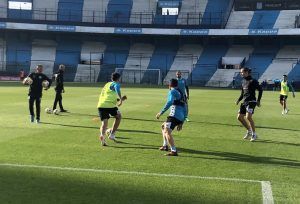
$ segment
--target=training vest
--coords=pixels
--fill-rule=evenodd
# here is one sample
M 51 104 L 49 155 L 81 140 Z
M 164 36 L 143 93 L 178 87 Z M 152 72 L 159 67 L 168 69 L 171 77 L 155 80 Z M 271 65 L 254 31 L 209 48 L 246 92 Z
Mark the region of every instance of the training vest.
M 176 88 L 176 90 L 180 93 L 180 97 L 181 96 L 179 100 L 174 100 L 172 105 L 184 106 L 185 104 L 183 93 L 179 90 L 181 89 Z
M 287 80 L 286 82 L 282 81 L 281 84 L 281 90 L 280 94 L 283 95 L 287 96 L 289 92 L 289 88 Z
M 118 96 L 116 91 L 111 89 L 111 86 L 116 82 L 108 82 L 103 88 L 99 97 L 98 108 L 112 108 L 117 107 L 117 100 Z

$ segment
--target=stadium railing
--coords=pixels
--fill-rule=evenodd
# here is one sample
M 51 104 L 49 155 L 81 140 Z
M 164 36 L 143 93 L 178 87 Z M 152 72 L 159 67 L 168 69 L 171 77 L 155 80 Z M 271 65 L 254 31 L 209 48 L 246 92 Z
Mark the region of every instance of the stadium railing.
M 105 11 L 81 10 L 77 12 L 73 10 L 56 10 L 47 8 L 34 10 L 31 10 L 29 15 L 23 12 L 25 10 L 14 10 L 14 15 L 9 15 L 9 10 L 5 7 L 0 7 L 0 20 L 3 21 L 31 23 L 45 23 L 49 24 L 58 23 L 65 25 L 81 25 L 102 26 L 113 27 L 117 26 L 122 27 L 136 27 L 140 28 L 144 27 L 163 28 L 225 28 L 226 20 L 230 15 L 230 11 L 220 12 L 212 12 L 204 18 L 202 12 L 195 12 L 181 13 L 177 17 L 177 23 L 174 24 L 167 20 L 169 16 L 158 15 L 163 20 L 155 21 L 157 14 L 153 11 L 145 12 L 131 12 L 130 15 L 124 15 Z M 79 17 L 76 13 L 82 14 Z M 221 22 L 217 24 L 214 22 Z

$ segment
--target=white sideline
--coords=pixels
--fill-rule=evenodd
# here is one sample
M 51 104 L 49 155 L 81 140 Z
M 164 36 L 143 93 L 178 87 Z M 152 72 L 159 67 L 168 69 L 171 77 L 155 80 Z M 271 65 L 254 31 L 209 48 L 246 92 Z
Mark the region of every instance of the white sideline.
M 12 167 L 27 168 L 48 169 L 70 171 L 84 172 L 105 173 L 123 174 L 142 175 L 147 176 L 168 177 L 174 177 L 181 178 L 198 179 L 215 180 L 228 181 L 237 182 L 256 183 L 260 183 L 261 185 L 262 190 L 263 204 L 274 204 L 274 202 L 272 192 L 271 183 L 268 181 L 251 180 L 245 179 L 232 178 L 212 177 L 207 177 L 188 175 L 171 174 L 149 173 L 146 172 L 128 171 L 106 170 L 102 169 L 92 169 L 80 168 L 64 167 L 46 166 L 32 165 L 14 164 L 4 163 L 0 163 L 0 167 Z

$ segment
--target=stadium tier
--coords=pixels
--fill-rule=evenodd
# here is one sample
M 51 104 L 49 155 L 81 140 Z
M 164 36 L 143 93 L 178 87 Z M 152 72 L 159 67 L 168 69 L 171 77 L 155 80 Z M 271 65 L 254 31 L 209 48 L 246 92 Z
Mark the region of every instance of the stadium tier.
M 67 65 L 66 81 L 87 82 L 107 81 L 111 72 L 118 70 L 124 75 L 124 81 L 130 83 L 165 83 L 174 76 L 175 70 L 181 70 L 190 84 L 201 86 L 213 86 L 230 87 L 241 66 L 250 66 L 260 81 L 272 81 L 287 73 L 294 80 L 300 80 L 299 69 L 300 45 L 297 17 L 300 13 L 300 5 L 294 4 L 292 9 L 285 4 L 278 8 L 274 4 L 271 10 L 268 4 L 249 4 L 246 8 L 241 0 L 236 1 L 228 0 L 224 1 L 208 0 L 149 0 L 145 1 L 119 0 L 79 0 L 19 1 L 15 2 L 0 0 L 0 70 L 2 74 L 15 75 L 22 69 L 28 74 L 38 64 L 43 64 L 45 73 L 50 76 L 56 71 L 59 64 Z

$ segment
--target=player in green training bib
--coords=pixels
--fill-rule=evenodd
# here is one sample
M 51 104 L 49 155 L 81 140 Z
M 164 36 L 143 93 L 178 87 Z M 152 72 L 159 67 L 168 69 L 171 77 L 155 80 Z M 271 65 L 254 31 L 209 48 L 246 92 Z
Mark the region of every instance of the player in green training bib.
M 289 110 L 287 107 L 287 100 L 289 92 L 291 89 L 294 99 L 295 97 L 295 95 L 293 86 L 288 82 L 288 78 L 287 75 L 283 75 L 284 78 L 283 79 L 281 82 L 280 100 L 280 103 L 283 109 L 282 111 L 282 115 L 286 114 L 290 111 Z
M 116 73 L 112 73 L 111 78 L 112 81 L 105 84 L 103 88 L 99 97 L 99 101 L 97 106 L 100 118 L 102 123 L 100 129 L 100 134 L 99 139 L 102 145 L 103 146 L 107 146 L 107 144 L 105 140 L 105 133 L 109 134 L 108 135 L 108 138 L 116 142 L 115 133 L 117 130 L 120 124 L 121 120 L 121 114 L 119 110 L 118 111 L 118 106 L 121 106 L 123 101 L 128 98 L 125 96 L 121 97 L 120 85 L 119 81 L 121 76 L 120 74 L 115 72 Z M 108 121 L 110 117 L 114 117 L 115 119 L 114 123 L 112 128 L 107 130 L 108 122 Z

